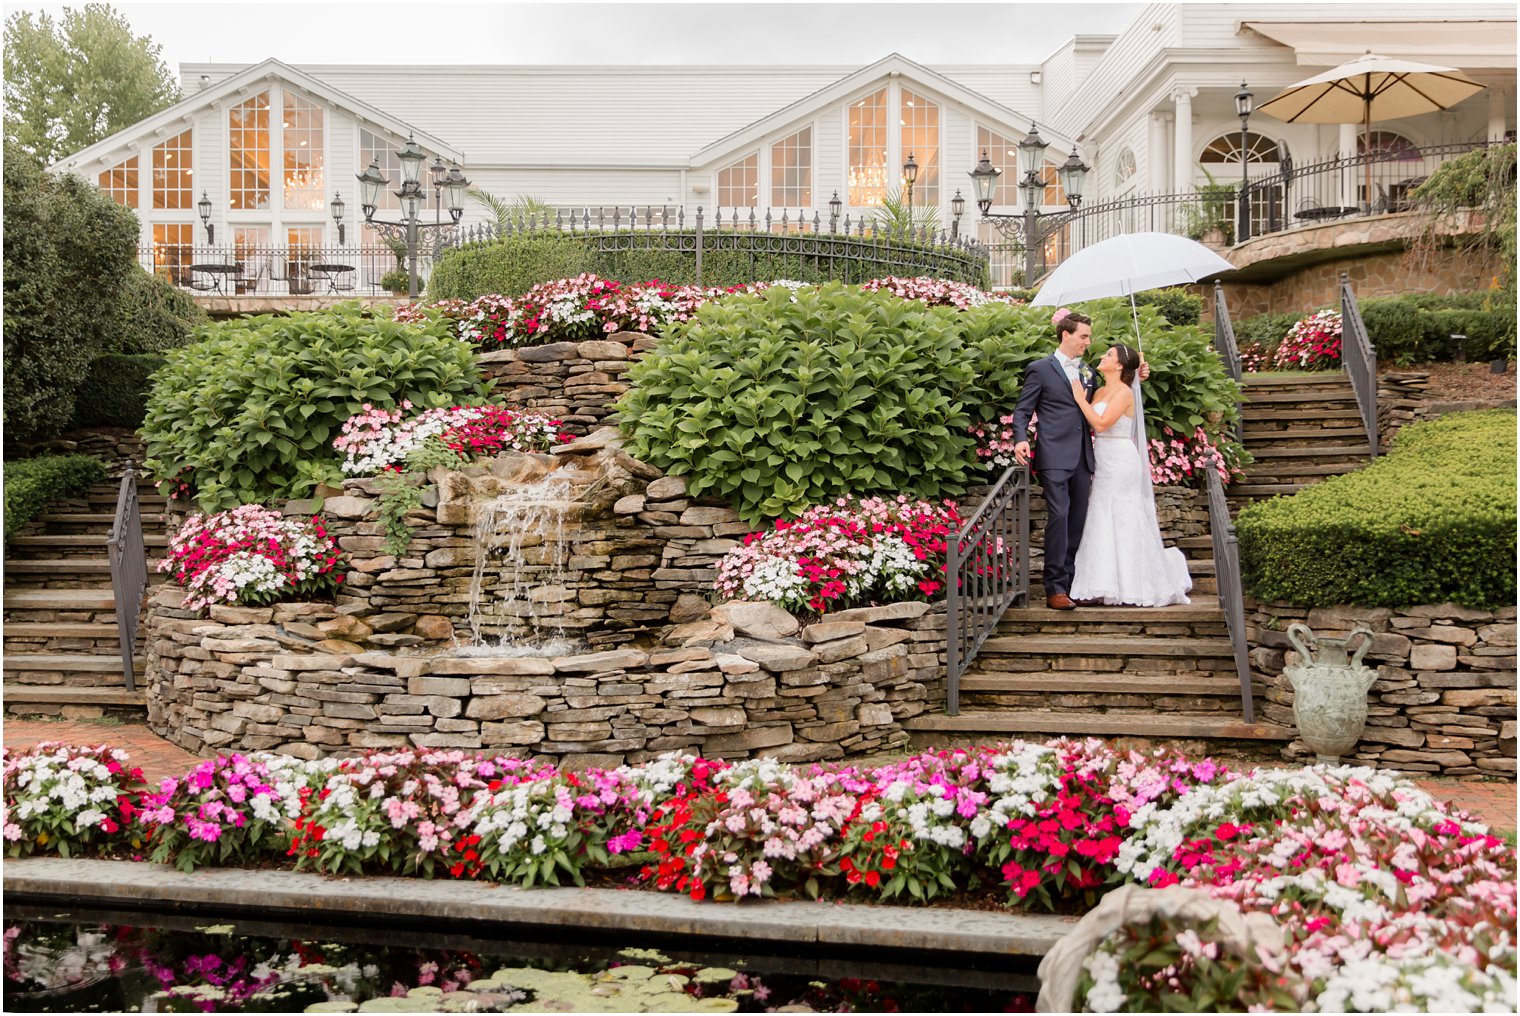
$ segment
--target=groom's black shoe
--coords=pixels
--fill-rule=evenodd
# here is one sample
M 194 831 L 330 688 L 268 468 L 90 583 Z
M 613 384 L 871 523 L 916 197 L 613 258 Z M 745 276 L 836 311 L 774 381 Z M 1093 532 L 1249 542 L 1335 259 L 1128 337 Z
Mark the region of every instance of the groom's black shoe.
M 1055 610 L 1069 610 L 1074 609 L 1076 605 L 1066 593 L 1058 592 L 1047 597 L 1047 608 Z

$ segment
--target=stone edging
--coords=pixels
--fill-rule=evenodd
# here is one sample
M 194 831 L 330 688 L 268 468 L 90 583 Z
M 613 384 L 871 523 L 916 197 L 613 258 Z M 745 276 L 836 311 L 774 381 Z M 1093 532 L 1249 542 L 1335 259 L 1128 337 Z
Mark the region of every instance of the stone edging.
M 793 945 L 808 943 L 838 947 L 950 951 L 988 956 L 1041 956 L 1078 922 L 1072 917 L 949 909 L 793 901 L 753 901 L 742 905 L 699 903 L 680 895 L 607 889 L 552 888 L 530 889 L 465 882 L 379 877 L 336 879 L 309 873 L 263 870 L 209 869 L 188 873 L 144 862 L 32 858 L 7 861 L 3 874 L 3 891 L 77 904 L 81 897 L 126 906 L 167 903 L 213 907 L 222 912 L 242 910 L 291 910 L 322 918 L 408 917 L 489 922 L 499 928 L 552 928 L 711 939 L 715 937 Z

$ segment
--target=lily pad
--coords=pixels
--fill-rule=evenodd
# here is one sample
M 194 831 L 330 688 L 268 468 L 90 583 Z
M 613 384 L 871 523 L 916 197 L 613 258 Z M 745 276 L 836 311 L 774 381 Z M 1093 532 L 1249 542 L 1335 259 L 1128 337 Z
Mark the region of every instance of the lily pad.
M 407 997 L 414 998 L 439 999 L 444 993 L 442 989 L 436 986 L 429 985 L 415 986 L 407 991 Z
M 315 1003 L 306 1007 L 303 1012 L 312 1013 L 343 1013 L 356 1011 L 359 1007 L 358 1003 L 351 1000 L 338 999 Z
M 605 976 L 614 979 L 627 981 L 646 980 L 653 977 L 657 971 L 652 967 L 634 964 L 622 965 L 624 966 L 613 967 L 604 972 Z
M 712 967 L 697 970 L 692 979 L 698 983 L 708 984 L 731 981 L 738 975 L 738 971 L 722 967 Z
M 659 964 L 667 964 L 671 962 L 670 958 L 657 950 L 641 948 L 630 948 L 619 951 L 618 956 L 630 959 L 640 959 Z
M 429 1000 L 409 997 L 381 997 L 367 1000 L 360 1004 L 357 1011 L 362 1012 L 423 1013 L 436 1011 Z

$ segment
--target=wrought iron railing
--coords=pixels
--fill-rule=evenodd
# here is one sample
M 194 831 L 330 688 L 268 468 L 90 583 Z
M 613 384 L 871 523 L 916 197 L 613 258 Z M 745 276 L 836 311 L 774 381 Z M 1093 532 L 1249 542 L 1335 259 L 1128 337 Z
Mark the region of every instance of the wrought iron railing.
M 637 251 L 686 253 L 694 256 L 694 284 L 702 284 L 704 260 L 724 251 L 747 257 L 749 281 L 766 281 L 775 273 L 767 258 L 789 256 L 807 258 L 820 278 L 861 281 L 887 271 L 897 274 L 923 274 L 976 284 L 981 282 L 987 269 L 988 250 L 975 240 L 925 226 L 912 229 L 877 228 L 869 218 L 833 217 L 818 210 L 783 210 L 778 216 L 769 209 L 719 209 L 710 218 L 700 205 L 691 216 L 680 206 L 620 207 L 557 211 L 464 228 L 448 245 L 456 248 L 489 243 L 525 233 L 555 233 L 579 239 L 595 252 L 614 254 Z
M 139 248 L 139 260 L 143 267 L 174 285 L 203 297 L 227 296 L 378 296 L 388 292 L 380 283 L 385 274 L 403 270 L 391 248 L 384 246 L 348 247 L 288 247 L 158 245 Z M 433 259 L 429 250 L 419 252 L 419 276 L 425 280 Z
M 1376 355 L 1367 333 L 1347 274 L 1343 272 L 1340 277 L 1342 324 L 1342 361 L 1353 387 L 1364 426 L 1367 431 L 1371 458 L 1378 455 L 1378 424 Z
M 1214 345 L 1231 377 L 1238 385 L 1242 383 L 1243 369 L 1240 354 L 1222 284 L 1216 280 L 1214 287 L 1214 314 L 1215 336 Z M 1243 417 L 1237 400 L 1237 412 L 1233 430 L 1237 441 L 1244 444 Z
M 135 471 L 129 460 L 120 485 L 114 518 L 107 545 L 124 680 L 127 691 L 135 690 L 134 662 L 138 627 L 143 598 L 148 582 L 146 556 Z
M 1246 637 L 1243 598 L 1237 538 L 1225 496 L 1223 482 L 1216 470 L 1210 468 L 1207 472 L 1207 493 L 1211 534 L 1219 602 L 1225 617 L 1239 681 L 1243 716 L 1246 722 L 1255 722 L 1248 643 Z
M 947 706 L 950 716 L 959 714 L 959 684 L 962 675 L 1010 606 L 1027 601 L 1029 590 L 1030 552 L 1030 473 L 1026 466 L 1009 466 L 968 522 L 949 543 L 947 566 Z

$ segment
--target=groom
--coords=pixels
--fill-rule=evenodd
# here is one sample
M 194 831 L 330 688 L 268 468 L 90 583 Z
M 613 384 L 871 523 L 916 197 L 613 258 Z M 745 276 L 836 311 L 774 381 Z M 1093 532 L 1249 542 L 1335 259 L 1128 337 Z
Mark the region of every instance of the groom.
M 1074 399 L 1070 382 L 1080 379 L 1089 402 L 1097 386 L 1097 375 L 1082 359 L 1091 342 L 1091 320 L 1084 315 L 1062 309 L 1054 318 L 1059 345 L 1056 352 L 1029 365 L 1012 419 L 1014 435 L 1026 435 L 1033 415 L 1038 413 L 1038 444 L 1034 459 L 1047 507 L 1043 580 L 1049 609 L 1072 610 L 1077 604 L 1069 597 L 1077 551 L 1082 537 L 1095 460 L 1091 428 Z M 1023 466 L 1030 462 L 1030 443 L 1023 439 L 1014 446 L 1015 459 Z

